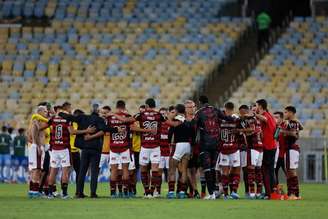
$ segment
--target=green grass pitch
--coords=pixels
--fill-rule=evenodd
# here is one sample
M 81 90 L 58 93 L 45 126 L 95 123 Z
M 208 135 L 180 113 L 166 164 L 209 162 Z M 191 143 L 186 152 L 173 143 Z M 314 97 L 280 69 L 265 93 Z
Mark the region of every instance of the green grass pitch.
M 111 219 L 115 218 L 124 219 L 132 218 L 137 219 L 157 219 L 168 218 L 172 219 L 195 218 L 199 219 L 222 218 L 232 219 L 235 218 L 242 219 L 246 218 L 259 219 L 307 218 L 311 219 L 328 218 L 328 185 L 316 184 L 301 184 L 302 201 L 279 201 L 257 200 L 217 200 L 213 201 L 197 200 L 169 200 L 163 199 L 155 200 L 133 199 L 127 200 L 106 198 L 108 193 L 108 188 L 107 184 L 99 184 L 98 193 L 102 197 L 96 200 L 91 199 L 75 200 L 77 199 L 66 200 L 56 199 L 52 200 L 42 199 L 28 199 L 26 194 L 27 192 L 27 185 L 16 185 L 0 184 L 0 219 L 13 219 L 22 218 L 26 219 L 51 218 L 62 219 L 67 218 L 72 219 L 76 218 L 80 219 L 107 218 Z M 74 193 L 74 186 L 70 184 L 70 195 Z M 86 194 L 88 194 L 88 185 L 86 185 Z M 165 187 L 163 193 L 166 194 L 167 190 Z M 141 194 L 141 187 L 139 184 L 139 190 Z

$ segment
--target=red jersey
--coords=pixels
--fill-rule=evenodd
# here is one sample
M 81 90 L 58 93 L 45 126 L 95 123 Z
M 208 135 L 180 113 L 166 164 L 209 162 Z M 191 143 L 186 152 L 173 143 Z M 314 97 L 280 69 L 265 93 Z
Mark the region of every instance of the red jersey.
M 284 134 L 280 132 L 278 138 L 279 153 L 279 157 L 282 158 L 284 157 L 286 150 L 287 146 L 286 145 L 285 138 Z M 281 123 L 283 124 L 280 124 L 279 128 L 283 130 L 287 129 L 286 128 L 286 123 Z
M 140 128 L 145 129 L 155 129 L 159 130 L 161 129 L 161 125 L 164 120 L 165 122 L 165 118 L 158 112 L 151 109 L 148 109 L 136 115 L 135 118 L 139 122 L 140 126 Z M 155 148 L 159 146 L 160 144 L 160 131 L 159 132 L 158 130 L 156 134 L 148 133 L 141 133 L 141 146 L 145 148 Z
M 270 113 L 266 111 L 261 115 L 264 116 L 267 120 L 267 122 L 261 122 L 261 126 L 263 133 L 263 148 L 267 150 L 272 150 L 277 148 L 277 146 L 276 142 L 274 138 L 274 134 L 276 127 L 276 122 L 271 113 Z
M 50 136 L 50 149 L 53 150 L 62 150 L 68 148 L 69 150 L 70 146 L 70 135 L 69 128 L 72 124 L 67 120 L 59 116 L 54 116 L 56 117 L 51 118 L 48 122 L 51 131 Z
M 161 156 L 170 156 L 170 149 L 169 136 L 168 138 L 170 126 L 166 123 L 162 123 L 160 131 L 160 144 Z
M 246 133 L 246 137 L 247 147 L 249 149 L 254 149 L 261 152 L 263 151 L 262 137 L 262 133 L 261 124 L 256 118 L 255 116 L 248 116 L 241 120 L 241 124 L 242 128 L 251 128 L 255 131 L 248 133 Z
M 231 154 L 236 152 L 239 148 L 236 130 L 239 126 L 239 121 L 230 121 L 230 122 L 223 120 L 222 119 L 219 123 L 220 133 L 219 140 L 219 144 L 220 152 L 223 154 Z
M 116 128 L 114 127 L 123 129 L 123 132 L 114 133 L 110 132 L 110 144 L 109 142 L 110 147 L 110 151 L 116 153 L 121 153 L 129 149 L 130 145 L 130 125 L 133 123 L 124 122 L 120 120 L 114 115 L 113 116 L 109 116 L 107 119 L 107 124 L 109 127 Z M 119 116 L 126 117 L 131 117 L 131 115 L 121 112 L 123 113 L 118 113 Z
M 302 129 L 303 131 L 303 126 L 298 121 L 294 120 L 288 120 L 286 124 L 286 130 L 288 131 L 292 131 L 296 132 L 296 137 L 294 136 L 285 136 L 285 140 L 287 148 L 285 148 L 289 150 L 291 149 L 299 151 L 300 149 L 299 144 L 298 146 L 297 142 L 299 138 L 299 133 Z

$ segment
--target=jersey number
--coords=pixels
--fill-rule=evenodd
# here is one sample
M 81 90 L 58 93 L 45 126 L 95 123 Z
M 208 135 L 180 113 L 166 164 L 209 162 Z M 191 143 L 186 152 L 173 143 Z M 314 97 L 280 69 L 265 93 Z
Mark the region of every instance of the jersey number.
M 62 139 L 63 132 L 63 128 L 62 125 L 57 125 L 55 129 L 55 139 Z

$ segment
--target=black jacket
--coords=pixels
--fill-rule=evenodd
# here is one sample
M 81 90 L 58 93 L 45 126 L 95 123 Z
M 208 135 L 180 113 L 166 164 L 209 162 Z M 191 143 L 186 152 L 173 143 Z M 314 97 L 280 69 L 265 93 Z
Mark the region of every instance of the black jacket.
M 221 120 L 232 121 L 236 120 L 234 118 L 230 116 L 226 116 L 222 111 L 206 103 L 203 107 L 198 110 L 195 116 L 195 120 L 198 131 L 199 129 L 200 137 L 200 147 L 204 149 L 213 149 L 218 146 L 219 140 L 219 133 L 220 135 L 219 126 L 219 121 Z
M 89 126 L 93 126 L 96 127 L 96 132 L 101 131 L 108 132 L 112 132 L 114 133 L 118 131 L 117 128 L 114 128 L 108 127 L 105 123 L 104 119 L 100 117 L 97 113 L 93 113 L 89 115 L 82 114 L 82 115 L 75 116 L 61 112 L 59 115 L 60 116 L 67 120 L 72 122 L 76 122 L 78 125 L 78 130 L 84 130 L 88 128 Z M 75 141 L 75 147 L 77 147 L 83 149 L 89 149 L 96 150 L 100 152 L 101 152 L 103 143 L 103 136 L 86 141 L 84 139 L 84 135 L 77 135 Z

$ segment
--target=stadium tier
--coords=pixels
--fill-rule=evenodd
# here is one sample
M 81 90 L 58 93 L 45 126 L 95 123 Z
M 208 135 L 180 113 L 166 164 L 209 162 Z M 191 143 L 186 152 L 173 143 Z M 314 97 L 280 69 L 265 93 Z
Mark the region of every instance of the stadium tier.
M 251 75 L 233 95 L 230 100 L 238 104 L 250 102 L 263 97 L 267 98 L 274 110 L 281 110 L 284 106 L 292 104 L 298 109 L 298 117 L 304 124 L 305 129 L 302 133 L 304 137 L 318 137 L 328 135 L 328 79 L 327 75 L 328 69 L 328 18 L 319 17 L 317 18 L 295 18 L 287 30 L 269 52 L 252 71 Z
M 112 105 L 118 98 L 126 99 L 130 111 L 135 112 L 137 106 L 147 97 L 155 96 L 161 106 L 167 106 L 191 97 L 211 71 L 224 60 L 235 43 L 250 26 L 250 19 L 217 17 L 217 13 L 224 1 L 192 1 L 188 0 L 178 1 L 159 0 L 149 1 L 119 0 L 111 1 L 71 0 L 43 1 L 3 1 L 1 16 L 47 17 L 51 18 L 51 25 L 47 27 L 8 27 L 0 28 L 0 64 L 1 68 L 0 119 L 7 122 L 26 121 L 34 106 L 39 102 L 45 100 L 60 103 L 66 100 L 70 101 L 73 105 L 87 110 L 92 102 Z

